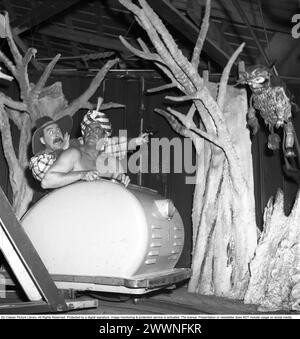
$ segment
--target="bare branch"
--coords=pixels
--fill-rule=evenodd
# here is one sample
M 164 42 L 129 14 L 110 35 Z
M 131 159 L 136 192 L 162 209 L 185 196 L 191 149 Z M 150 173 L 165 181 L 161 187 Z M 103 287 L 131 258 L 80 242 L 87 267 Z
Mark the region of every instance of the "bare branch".
M 151 53 L 150 49 L 148 47 L 144 41 L 140 38 L 137 39 L 137 40 L 143 51 L 147 53 Z
M 198 100 L 194 100 L 194 104 L 199 114 L 200 118 L 205 130 L 209 133 L 212 134 L 217 134 L 217 127 L 211 114 L 208 110 L 208 109 L 204 104 L 204 102 L 200 99 Z
M 188 95 L 186 96 L 177 97 L 171 96 L 166 96 L 165 98 L 169 100 L 175 101 L 176 102 L 181 102 L 188 101 L 196 99 L 195 97 Z
M 184 93 L 185 93 L 185 88 L 181 84 L 176 78 L 173 74 L 171 70 L 169 69 L 167 65 L 162 64 L 158 62 L 155 62 L 155 65 L 162 70 L 171 81 L 178 89 Z
M 28 76 L 28 64 L 37 51 L 35 48 L 29 48 L 26 53 L 23 59 L 21 64 L 17 65 L 17 78 L 19 81 L 21 89 L 23 93 L 23 94 L 28 93 L 29 93 L 30 88 L 30 84 Z
M 139 50 L 126 41 L 122 36 L 119 36 L 119 38 L 125 47 L 131 51 L 133 53 L 138 56 L 147 60 L 152 60 L 160 62 L 162 62 L 162 61 L 158 54 L 150 53 Z
M 194 115 L 197 109 L 196 108 L 195 104 L 193 102 L 188 112 L 187 116 L 187 120 L 193 121 Z
M 31 61 L 32 57 L 36 55 L 37 51 L 35 48 L 29 48 L 26 53 L 23 59 L 22 64 L 23 66 L 26 70 L 27 73 L 27 68 L 30 61 Z
M 29 48 L 26 53 L 23 59 L 22 64 L 23 66 L 27 66 L 31 60 L 33 56 L 37 53 L 37 50 L 34 48 Z
M 148 93 L 152 93 L 165 90 L 165 89 L 169 89 L 177 87 L 176 84 L 172 83 L 170 84 L 160 86 L 150 89 L 147 90 Z
M 225 154 L 226 156 L 226 152 L 224 147 L 219 141 L 219 139 L 209 135 L 209 134 L 200 129 L 195 127 L 192 127 L 189 129 L 193 131 L 202 137 L 206 140 L 210 142 L 221 149 Z
M 168 112 L 169 112 L 175 116 L 182 122 L 184 126 L 200 135 L 202 137 L 215 145 L 220 148 L 225 152 L 224 149 L 223 145 L 220 144 L 220 140 L 217 138 L 198 128 L 194 127 L 195 125 L 193 121 L 187 119 L 187 116 L 169 107 L 168 109 L 167 107 Z
M 189 136 L 188 135 L 188 131 L 190 131 L 185 127 L 172 115 L 164 110 L 160 109 L 155 109 L 154 111 L 159 114 L 165 117 L 175 131 L 179 134 L 185 137 Z
M 143 11 L 147 16 L 150 23 L 157 31 L 160 35 L 165 45 L 167 46 L 169 53 L 180 68 L 184 72 L 185 76 L 183 79 L 184 83 L 186 83 L 186 86 L 192 85 L 196 88 L 202 85 L 202 80 L 198 73 L 199 72 L 195 72 L 192 66 L 188 61 L 188 59 L 184 56 L 182 52 L 178 47 L 172 36 L 168 31 L 159 17 L 147 3 L 145 0 L 138 0 L 143 9 Z M 189 89 L 193 92 L 193 87 Z M 155 41 L 152 40 L 152 43 L 155 44 Z
M 9 117 L 15 124 L 19 130 L 21 130 L 23 126 L 22 120 L 22 116 L 25 110 L 26 111 L 27 110 L 27 106 L 25 103 L 12 100 L 11 98 L 6 96 L 2 93 L 0 93 L 0 102 L 2 107 L 7 106 L 5 110 Z
M 152 60 L 159 62 L 160 64 L 164 64 L 163 60 L 162 59 L 159 54 L 155 53 L 152 53 L 148 47 L 141 38 L 138 38 L 137 40 L 141 47 L 144 52 L 149 55 L 152 56 Z
M 227 129 L 225 120 L 220 109 L 220 108 L 215 100 L 206 86 L 204 86 L 201 91 L 197 94 L 199 100 L 195 100 L 195 104 L 197 105 L 200 100 L 207 111 L 202 110 L 203 114 L 205 111 L 210 116 L 213 121 L 215 126 L 218 133 L 221 131 L 225 131 Z M 203 116 L 201 114 L 202 119 L 204 115 L 204 113 Z M 200 109 L 199 114 L 201 111 Z
M 9 167 L 9 171 L 10 181 L 14 194 L 18 188 L 18 186 L 13 175 L 15 169 L 19 168 L 19 165 L 13 145 L 10 127 L 9 120 L 4 108 L 3 104 L 0 104 L 0 126 L 1 134 L 3 149 L 4 154 Z
M 17 73 L 16 68 L 14 64 L 0 51 L 0 59 L 10 71 L 16 79 Z
M 11 29 L 10 25 L 9 16 L 7 12 L 5 12 L 6 30 L 7 35 L 7 39 L 9 46 L 17 67 L 22 65 L 22 56 L 16 44 L 15 43 Z
M 163 61 L 172 72 L 174 77 L 177 79 L 179 83 L 183 83 L 193 91 L 193 85 L 182 70 L 178 65 L 173 53 L 173 55 L 169 52 L 164 43 L 157 32 L 157 27 L 152 22 L 152 18 L 149 19 L 143 10 L 135 7 L 134 14 L 139 18 L 138 22 L 146 31 L 149 37 L 152 42 L 158 53 L 161 57 Z M 131 1 L 126 1 L 122 0 L 121 2 L 124 6 L 130 10 L 132 5 Z M 160 25 L 163 25 L 159 18 L 155 15 L 160 22 Z M 178 47 L 175 52 L 178 53 Z M 150 7 L 150 11 L 152 10 Z
M 11 119 L 20 131 L 22 128 L 22 114 L 24 113 L 13 109 L 7 108 L 5 109 L 8 115 L 9 119 Z
M 166 119 L 174 130 L 176 132 L 184 137 L 189 137 L 194 143 L 196 146 L 198 143 L 201 138 L 201 137 L 192 131 L 182 125 L 173 115 L 166 111 L 161 109 L 155 109 L 154 111 L 159 114 L 166 118 Z
M 141 9 L 137 6 L 133 4 L 131 0 L 119 0 L 119 1 L 122 5 L 128 9 L 136 15 L 138 15 L 141 11 Z
M 68 115 L 73 116 L 79 109 L 84 108 L 90 98 L 95 92 L 103 80 L 105 76 L 109 69 L 119 61 L 119 59 L 113 59 L 115 60 L 110 60 L 106 62 L 106 63 L 102 68 L 97 74 L 91 82 L 87 90 L 80 96 L 76 99 L 65 109 L 61 111 L 56 114 L 56 118 L 63 117 L 61 116 Z
M 192 66 L 193 66 L 195 70 L 197 70 L 199 65 L 200 56 L 203 46 L 208 30 L 209 26 L 209 21 L 211 4 L 211 0 L 207 0 L 206 2 L 205 13 L 202 23 L 201 28 L 196 44 L 194 48 L 192 59 Z
M 45 85 L 55 65 L 59 59 L 61 55 L 62 54 L 57 54 L 52 60 L 46 67 L 44 71 L 39 80 L 35 86 L 32 92 L 33 94 L 33 98 L 37 98 Z
M 222 75 L 220 81 L 219 91 L 217 99 L 218 107 L 219 105 L 221 112 L 222 110 L 223 112 L 226 95 L 227 86 L 228 80 L 232 66 L 244 47 L 246 43 L 242 43 L 230 58 L 225 67 L 222 73 Z
M 29 101 L 29 98 L 31 90 L 31 85 L 29 81 L 28 74 L 28 64 L 37 51 L 35 48 L 32 48 L 28 49 L 23 59 L 22 57 L 20 62 L 20 59 L 17 63 L 16 72 L 15 76 L 19 83 L 19 84 L 21 91 L 21 99 L 27 102 Z
M 20 135 L 19 149 L 18 154 L 19 160 L 18 158 L 19 164 L 22 168 L 24 170 L 28 163 L 28 155 L 27 148 L 31 138 L 31 121 L 29 116 L 30 115 L 26 113 L 22 115 L 22 125 Z
M 27 106 L 26 103 L 21 102 L 17 101 L 15 101 L 9 97 L 5 95 L 6 94 L 0 92 L 0 103 L 1 101 L 4 105 L 16 110 L 21 111 L 25 111 L 27 110 Z

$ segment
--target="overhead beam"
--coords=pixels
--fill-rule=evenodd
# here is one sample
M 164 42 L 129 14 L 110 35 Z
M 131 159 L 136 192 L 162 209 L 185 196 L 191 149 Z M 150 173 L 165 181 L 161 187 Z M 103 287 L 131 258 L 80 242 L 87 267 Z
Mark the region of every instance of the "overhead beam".
M 27 53 L 28 47 L 26 44 L 18 35 L 14 30 L 12 27 L 12 34 L 15 42 L 20 50 L 25 54 Z M 11 3 L 9 0 L 4 0 L 4 6 L 7 12 L 9 13 L 10 17 L 14 19 L 16 16 Z M 36 70 L 41 71 L 43 68 L 43 66 L 39 63 L 33 58 L 32 57 L 31 62 Z M 9 26 L 13 27 L 12 25 Z
M 48 55 L 55 55 L 51 44 L 50 43 L 48 37 L 44 35 L 41 35 L 41 36 L 43 43 L 47 50 Z
M 199 28 L 173 6 L 169 1 L 165 0 L 147 0 L 148 3 L 153 9 L 161 17 L 187 38 L 191 43 L 196 43 L 199 33 Z M 216 24 L 210 23 L 210 28 L 204 43 L 203 49 L 208 55 L 212 59 L 219 65 L 223 67 L 226 65 L 233 52 L 232 48 L 222 36 Z M 237 71 L 237 66 L 235 65 L 232 67 Z
M 28 50 L 29 49 L 27 45 L 18 35 L 13 32 L 13 37 L 15 42 L 20 49 L 24 54 L 25 55 Z M 39 71 L 41 71 L 44 67 L 41 63 L 37 62 L 35 58 L 33 58 L 30 60 L 34 67 Z
M 240 0 L 232 0 L 233 3 L 240 16 L 247 26 L 252 37 L 260 53 L 263 57 L 267 66 L 271 67 L 271 60 L 263 47 L 261 43 L 257 37 L 254 31 L 248 18 L 239 1 Z
M 46 0 L 41 5 L 36 7 L 35 9 L 31 10 L 29 15 L 15 20 L 11 23 L 11 27 L 13 27 L 14 33 L 18 35 L 23 33 L 29 30 L 61 12 L 81 1 L 82 0 L 68 0 L 60 1 Z
M 275 60 L 277 60 L 276 64 L 276 68 L 278 72 L 279 76 L 292 77 L 300 77 L 300 49 L 299 42 L 295 39 L 291 40 L 287 39 L 278 40 L 279 45 L 276 47 L 282 46 L 286 53 L 283 53 L 281 49 L 279 52 L 276 48 L 273 55 Z
M 85 44 L 103 48 L 117 51 L 122 52 L 128 52 L 128 49 L 117 39 L 102 37 L 95 34 L 87 33 L 76 30 L 71 30 L 64 28 L 58 27 L 54 25 L 46 25 L 48 26 L 39 30 L 38 29 L 38 33 L 66 40 Z
M 276 60 L 276 66 L 274 69 L 274 74 L 278 77 L 278 69 L 281 68 L 281 71 L 287 65 L 286 62 L 288 59 L 288 69 L 290 69 L 291 61 L 289 57 L 290 53 L 294 52 L 298 45 L 290 34 L 288 35 L 284 33 L 280 32 L 274 34 L 269 44 L 268 48 L 264 48 L 261 43 L 258 39 L 249 21 L 248 16 L 242 7 L 240 0 L 232 0 L 232 2 L 239 13 L 244 22 L 246 23 L 251 35 L 257 46 L 259 50 L 260 54 L 257 59 L 270 67 Z M 269 54 L 272 53 L 272 56 Z
M 263 19 L 261 16 L 257 1 L 243 1 L 243 9 L 247 14 L 250 24 L 255 27 L 262 27 L 263 23 L 262 18 L 264 21 L 265 27 L 270 30 L 284 32 L 286 33 L 290 31 L 290 27 L 285 27 L 272 21 L 265 15 Z M 231 21 L 233 23 L 245 24 L 239 14 L 239 13 L 233 4 L 231 0 L 213 0 L 212 3 L 211 12 L 211 16 L 220 18 Z M 205 6 L 206 0 L 198 0 L 202 6 Z
M 266 51 L 273 62 L 275 62 L 275 66 L 278 71 L 279 75 L 284 74 L 288 76 L 292 76 L 298 73 L 297 76 L 299 76 L 299 72 L 296 71 L 300 68 L 299 64 L 296 69 L 291 67 L 290 60 L 290 56 L 297 54 L 297 59 L 299 55 L 299 42 L 290 35 L 278 32 L 274 34 L 268 45 L 269 47 Z M 257 63 L 264 63 L 264 60 L 260 54 L 257 59 Z M 289 75 L 288 70 L 291 70 Z M 298 55 L 296 52 L 298 49 Z
M 220 25 L 210 19 L 209 28 L 207 34 L 207 39 L 214 41 L 216 45 L 220 46 L 228 55 L 232 55 L 234 52 L 234 50 L 227 40 L 224 34 L 225 30 L 229 23 L 224 22 Z M 197 0 L 188 0 L 187 4 L 187 8 L 186 15 L 195 23 L 197 27 L 201 26 L 204 13 L 203 13 L 201 6 Z
M 73 19 L 69 16 L 68 15 L 65 19 L 65 22 L 69 30 L 75 33 L 74 30 L 72 20 Z M 72 52 L 74 55 L 78 55 L 80 54 L 78 46 L 76 42 L 72 41 L 70 41 L 71 46 L 72 48 Z M 82 65 L 79 59 L 78 58 L 75 62 L 76 64 L 76 68 L 78 68 L 78 69 L 82 67 Z M 85 62 L 86 64 L 86 68 L 88 68 L 87 62 Z
M 54 2 L 51 0 L 45 0 L 42 5 L 38 6 L 34 6 L 30 12 L 30 14 L 21 18 L 13 19 L 10 23 L 11 28 L 14 40 L 22 52 L 26 54 L 28 47 L 24 41 L 18 36 L 21 34 L 31 29 L 37 25 L 45 21 L 54 16 L 73 5 L 77 3 L 82 0 L 72 0 L 58 1 Z M 4 5 L 6 9 L 12 18 L 16 17 L 11 4 L 9 0 L 4 0 Z M 45 66 L 38 62 L 32 57 L 31 62 L 36 69 L 41 71 Z

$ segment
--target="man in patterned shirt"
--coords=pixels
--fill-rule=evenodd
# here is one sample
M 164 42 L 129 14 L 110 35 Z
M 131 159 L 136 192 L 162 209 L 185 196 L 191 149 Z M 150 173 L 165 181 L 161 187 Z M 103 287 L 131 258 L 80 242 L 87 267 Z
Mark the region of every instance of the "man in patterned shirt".
M 53 120 L 49 117 L 43 117 L 37 120 L 36 124 L 37 126 L 32 138 L 32 148 L 34 155 L 30 160 L 29 168 L 30 168 L 35 179 L 42 181 L 46 173 L 56 160 L 60 154 L 70 146 L 73 147 L 79 147 L 83 145 L 83 139 L 81 138 L 70 140 L 70 133 L 73 122 L 71 116 L 66 116 L 56 121 Z M 86 127 L 96 113 L 98 120 L 106 132 L 105 140 L 104 140 L 101 151 L 104 151 L 105 153 L 120 159 L 124 158 L 129 150 L 134 150 L 137 146 L 149 141 L 148 140 L 148 134 L 144 133 L 140 137 L 131 139 L 127 144 L 127 138 L 120 139 L 118 138 L 110 138 L 111 130 L 111 126 L 109 120 L 103 112 L 95 111 L 89 111 L 84 117 L 82 125 L 82 133 Z
M 131 139 L 128 143 L 126 138 L 122 143 L 119 139 L 117 142 L 110 138 L 111 132 L 111 125 L 104 113 L 95 110 L 93 111 L 88 111 L 81 124 L 81 130 L 83 138 L 83 145 L 78 148 L 71 147 L 62 153 L 59 157 L 46 173 L 41 183 L 43 188 L 55 188 L 64 186 L 80 180 L 89 181 L 99 180 L 102 176 L 118 179 L 127 186 L 129 182 L 129 178 L 125 175 L 119 162 L 115 159 L 124 156 L 128 150 L 132 150 L 148 141 L 148 134 L 144 133 L 139 137 Z M 111 159 L 117 166 L 107 166 L 104 173 L 102 166 L 100 170 L 99 164 L 103 165 L 107 159 L 109 164 Z
M 63 150 L 68 148 L 70 143 L 69 138 L 73 122 L 71 117 L 67 115 L 56 121 L 47 116 L 38 119 L 36 123 L 37 128 L 33 134 L 32 141 L 32 149 L 34 156 L 30 160 L 29 167 L 31 170 L 33 175 L 37 180 L 41 181 L 47 171 Z M 71 141 L 72 146 L 80 146 L 79 141 L 75 140 Z

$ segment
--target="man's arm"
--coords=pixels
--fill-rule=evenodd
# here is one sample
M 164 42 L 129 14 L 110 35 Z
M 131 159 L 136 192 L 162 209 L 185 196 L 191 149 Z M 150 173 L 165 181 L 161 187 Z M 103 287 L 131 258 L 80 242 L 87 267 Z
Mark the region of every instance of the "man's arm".
M 128 143 L 128 150 L 135 150 L 137 147 L 149 142 L 149 134 L 147 133 L 143 133 L 138 137 L 131 139 Z
M 40 181 L 44 178 L 45 174 L 51 166 L 52 166 L 56 159 L 55 155 L 51 153 L 43 153 L 33 156 L 30 160 L 29 167 L 32 172 L 33 177 L 39 181 Z
M 109 138 L 107 139 L 105 145 L 102 139 L 101 144 L 97 145 L 97 149 L 101 149 L 101 145 L 104 149 L 104 152 L 109 155 L 117 157 L 121 159 L 125 157 L 126 157 L 127 152 L 130 151 L 135 150 L 137 147 L 149 142 L 149 134 L 147 133 L 143 133 L 138 137 L 134 138 L 129 141 L 128 141 L 126 137 L 122 137 L 118 138 L 117 137 Z
M 76 162 L 80 160 L 81 155 L 79 150 L 75 148 L 69 148 L 68 150 L 64 151 L 56 161 L 50 168 L 45 175 L 41 182 L 41 186 L 45 189 L 50 188 L 56 188 L 64 186 L 75 182 L 80 180 L 91 181 L 95 180 L 99 178 L 99 173 L 96 171 L 74 171 L 74 166 Z

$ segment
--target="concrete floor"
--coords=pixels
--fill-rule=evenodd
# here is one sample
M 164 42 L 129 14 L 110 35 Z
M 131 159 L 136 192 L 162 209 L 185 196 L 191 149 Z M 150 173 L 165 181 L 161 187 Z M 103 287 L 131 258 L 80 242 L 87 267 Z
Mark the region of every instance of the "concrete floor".
M 116 297 L 110 301 L 105 297 L 99 295 L 99 308 L 72 311 L 67 314 L 114 315 L 128 315 L 132 314 L 139 315 L 174 315 L 178 314 L 185 315 L 196 315 L 204 317 L 214 315 L 267 315 L 272 313 L 262 313 L 257 311 L 257 305 L 247 305 L 240 301 L 233 300 L 211 296 L 207 296 L 189 293 L 188 294 L 186 285 L 171 291 L 163 291 L 137 298 L 131 297 Z M 271 314 L 284 315 L 298 314 L 284 311 L 278 311 Z
M 114 315 L 187 315 L 203 316 L 202 317 L 214 315 L 266 315 L 270 314 L 283 315 L 300 315 L 300 312 L 277 311 L 273 313 L 262 313 L 257 311 L 257 305 L 245 305 L 242 301 L 212 296 L 201 295 L 187 292 L 187 285 L 183 285 L 174 289 L 167 289 L 154 292 L 141 296 L 97 293 L 93 292 L 87 293 L 80 293 L 76 292 L 75 296 L 75 300 L 80 301 L 88 299 L 94 299 L 98 300 L 98 308 L 78 309 L 64 313 L 68 315 L 95 315 L 99 316 Z M 21 302 L 20 294 L 13 290 L 7 291 L 7 302 L 14 303 L 15 302 Z M 6 303 L 5 300 L 0 298 L 0 304 Z M 66 295 L 66 299 L 71 298 Z

